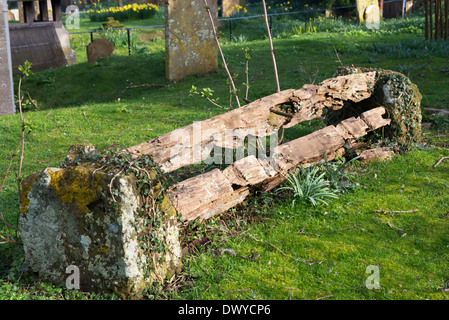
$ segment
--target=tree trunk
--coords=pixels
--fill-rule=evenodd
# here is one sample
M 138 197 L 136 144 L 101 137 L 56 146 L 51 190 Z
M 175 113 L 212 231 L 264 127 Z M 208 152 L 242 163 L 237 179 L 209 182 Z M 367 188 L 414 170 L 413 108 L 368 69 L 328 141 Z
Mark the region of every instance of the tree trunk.
M 201 175 L 190 178 L 171 187 L 168 194 L 174 207 L 184 220 L 205 219 L 225 211 L 244 201 L 249 194 L 249 185 L 267 192 L 276 187 L 285 179 L 284 175 L 290 170 L 300 165 L 311 163 L 316 163 L 324 159 L 331 160 L 335 158 L 338 153 L 345 154 L 345 144 L 365 135 L 371 131 L 390 124 L 390 120 L 382 117 L 385 112 L 385 108 L 379 107 L 365 112 L 358 118 L 351 118 L 343 121 L 336 127 L 332 125 L 300 138 L 290 141 L 277 147 L 277 161 L 264 161 L 255 157 L 254 155 L 238 160 L 223 170 L 216 169 Z
M 237 149 L 241 146 L 248 135 L 263 137 L 270 136 L 281 128 L 289 128 L 301 122 L 310 120 L 321 116 L 325 108 L 333 110 L 341 109 L 346 101 L 357 103 L 370 97 L 375 84 L 376 72 L 366 72 L 335 77 L 324 81 L 318 85 L 305 85 L 300 90 L 289 89 L 257 100 L 242 107 L 212 118 L 178 129 L 159 137 L 129 148 L 123 151 L 137 155 L 141 154 L 150 155 L 160 165 L 162 172 L 170 172 L 186 166 L 203 161 L 209 157 L 211 150 L 217 147 Z

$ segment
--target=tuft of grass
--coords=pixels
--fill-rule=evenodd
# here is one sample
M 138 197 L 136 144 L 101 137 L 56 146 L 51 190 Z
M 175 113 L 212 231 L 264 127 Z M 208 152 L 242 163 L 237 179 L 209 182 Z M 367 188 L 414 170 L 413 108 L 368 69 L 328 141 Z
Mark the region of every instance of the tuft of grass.
M 305 168 L 301 167 L 293 172 L 287 174 L 286 177 L 287 182 L 285 186 L 278 188 L 278 191 L 285 190 L 293 192 L 292 208 L 293 206 L 294 208 L 297 200 L 306 202 L 310 202 L 313 206 L 317 206 L 319 203 L 328 204 L 328 201 L 332 198 L 338 198 L 337 194 L 329 188 L 329 182 L 324 177 L 326 173 L 324 172 L 320 172 L 320 168 L 315 165 Z

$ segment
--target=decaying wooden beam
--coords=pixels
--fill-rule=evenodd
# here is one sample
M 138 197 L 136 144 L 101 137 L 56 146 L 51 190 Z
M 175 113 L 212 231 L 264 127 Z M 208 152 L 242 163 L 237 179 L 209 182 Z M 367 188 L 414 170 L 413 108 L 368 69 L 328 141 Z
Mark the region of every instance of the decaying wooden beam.
M 269 136 L 282 127 L 287 128 L 304 121 L 310 120 L 321 116 L 325 108 L 336 110 L 342 108 L 345 101 L 359 102 L 371 96 L 375 82 L 376 72 L 368 72 L 341 76 L 325 80 L 318 85 L 306 85 L 297 90 L 290 89 L 259 99 L 242 107 L 203 121 L 195 123 L 178 129 L 154 139 L 126 149 L 122 152 L 150 155 L 159 164 L 163 172 L 170 172 L 185 166 L 203 161 L 209 157 L 211 151 L 214 147 L 231 148 L 235 149 L 241 146 L 248 135 L 263 136 Z
M 344 146 L 349 141 L 365 135 L 371 131 L 389 124 L 391 120 L 382 118 L 386 111 L 381 106 L 363 113 L 359 118 L 352 118 L 344 120 L 336 127 L 331 125 L 300 138 L 288 142 L 278 146 L 274 156 L 278 159 L 259 159 L 252 155 L 236 161 L 223 170 L 215 169 L 209 172 L 183 181 L 171 187 L 168 193 L 172 203 L 177 212 L 186 220 L 205 219 L 225 211 L 242 202 L 249 195 L 248 186 L 254 186 L 266 191 L 278 186 L 285 179 L 284 175 L 290 170 L 300 165 L 320 162 L 325 156 L 329 161 L 336 157 L 337 151 L 344 152 Z

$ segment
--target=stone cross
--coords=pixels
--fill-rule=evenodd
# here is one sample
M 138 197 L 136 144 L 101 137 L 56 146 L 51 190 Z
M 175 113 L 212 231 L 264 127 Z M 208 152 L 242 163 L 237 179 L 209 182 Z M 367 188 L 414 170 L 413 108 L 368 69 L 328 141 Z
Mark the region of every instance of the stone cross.
M 166 11 L 166 76 L 168 80 L 178 80 L 195 73 L 206 73 L 218 69 L 218 49 L 214 39 L 212 26 L 203 0 L 168 0 Z M 217 0 L 208 0 L 207 3 L 213 17 L 216 17 L 217 7 Z
M 11 57 L 10 50 L 9 25 L 8 24 L 8 6 L 6 0 L 1 0 L 0 19 L 0 115 L 15 114 L 14 93 L 12 75 Z

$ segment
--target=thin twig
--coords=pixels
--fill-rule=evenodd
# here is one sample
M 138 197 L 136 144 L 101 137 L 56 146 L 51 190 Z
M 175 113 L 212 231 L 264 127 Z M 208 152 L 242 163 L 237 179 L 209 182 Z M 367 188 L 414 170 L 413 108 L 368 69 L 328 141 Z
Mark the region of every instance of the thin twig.
M 5 183 L 11 167 L 13 160 L 13 158 L 17 155 L 16 153 L 21 143 L 21 140 L 19 140 L 13 153 L 12 153 L 10 161 L 7 169 L 3 179 L 2 184 L 0 187 L 0 191 L 5 187 Z
M 361 226 L 357 224 L 357 225 L 350 226 L 348 227 L 335 230 L 332 230 L 327 233 L 339 232 L 337 231 L 339 231 L 351 229 Z
M 119 95 L 112 100 L 113 101 L 117 100 L 119 98 L 127 91 L 131 89 L 133 89 L 145 87 L 166 87 L 169 85 L 159 84 L 141 84 L 139 85 L 132 85 L 127 87 L 123 90 L 122 91 Z
M 441 157 L 438 161 L 433 167 L 434 168 L 436 168 L 443 160 L 448 159 L 449 159 L 449 156 L 445 156 Z
M 333 46 L 335 53 L 337 57 L 338 61 L 339 62 L 342 67 L 343 65 L 343 64 L 335 47 L 336 46 Z
M 245 69 L 246 79 L 246 92 L 244 102 L 248 101 L 249 89 L 249 61 L 250 60 L 246 59 L 246 65 Z
M 232 290 L 224 292 L 225 294 L 229 293 L 240 292 L 244 292 L 252 290 L 249 288 L 247 289 L 240 289 Z
M 299 234 L 308 235 L 306 234 L 314 235 L 320 237 L 320 235 L 315 233 L 305 232 L 304 233 L 305 227 L 303 227 L 301 231 L 297 233 Z
M 286 254 L 281 250 L 272 244 L 268 242 L 265 240 L 261 240 L 257 239 L 253 236 L 250 234 L 249 236 L 254 240 L 258 242 L 263 242 L 270 246 L 276 250 L 280 253 L 285 257 L 289 259 L 292 259 L 298 262 L 308 263 L 310 265 L 317 264 L 315 263 L 321 264 L 322 262 L 323 261 L 319 261 L 311 260 L 312 259 L 305 260 L 298 258 L 291 257 Z
M 203 0 L 207 11 L 209 16 L 215 41 L 217 45 L 227 74 L 232 88 L 232 92 L 233 92 L 239 108 L 241 106 L 240 103 L 238 95 L 232 76 L 228 68 L 221 46 L 219 42 L 218 37 L 212 15 L 210 11 L 210 9 L 207 3 L 207 0 Z
M 121 171 L 114 175 L 109 184 L 109 188 L 111 195 L 112 198 L 115 203 L 116 201 L 116 200 L 112 191 L 112 186 L 113 182 L 117 176 L 119 176 L 124 170 L 123 168 Z
M 389 222 L 385 222 L 387 223 L 383 223 L 385 224 L 391 228 L 400 232 L 401 233 L 401 237 L 403 237 L 408 234 L 403 231 L 405 230 L 402 230 L 402 229 L 395 226 Z
M 18 190 L 19 198 L 21 198 L 21 175 L 23 163 L 24 156 L 25 140 L 25 127 L 23 114 L 22 109 L 21 87 L 23 77 L 23 73 L 19 79 L 18 90 L 18 99 L 20 116 L 21 124 L 21 132 L 22 136 L 21 143 L 21 152 L 19 160 L 19 168 L 17 181 L 18 183 Z
M 29 99 L 29 101 L 33 104 L 36 109 L 40 111 L 40 109 L 37 105 L 36 101 L 33 99 L 31 97 L 28 91 L 24 91 L 24 93 L 26 93 Z
M 381 209 L 382 210 L 375 210 L 372 212 L 381 213 L 412 213 L 420 211 L 417 209 L 413 209 L 402 211 L 386 210 Z
M 58 156 L 58 157 L 46 160 L 43 160 L 36 162 L 40 164 L 52 161 L 57 160 L 65 156 L 62 154 Z
M 262 0 L 263 4 L 264 14 L 263 16 L 265 21 L 270 47 L 273 63 L 275 77 L 276 83 L 277 92 L 280 92 L 280 87 L 278 74 L 276 60 L 275 55 L 275 51 L 273 45 L 272 38 L 268 21 L 267 11 L 266 7 L 266 3 L 265 0 Z
M 220 105 L 215 102 L 211 99 L 209 97 L 205 96 L 204 98 L 214 105 L 218 107 L 226 110 L 230 110 L 231 108 L 232 107 L 227 108 Z M 194 93 L 201 96 L 201 93 L 197 92 L 192 92 Z

